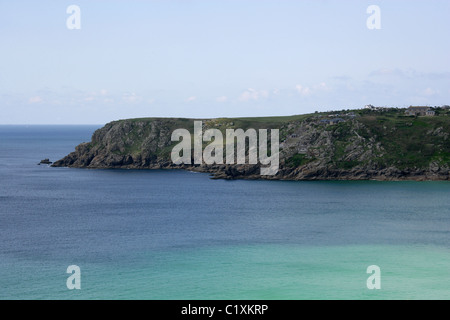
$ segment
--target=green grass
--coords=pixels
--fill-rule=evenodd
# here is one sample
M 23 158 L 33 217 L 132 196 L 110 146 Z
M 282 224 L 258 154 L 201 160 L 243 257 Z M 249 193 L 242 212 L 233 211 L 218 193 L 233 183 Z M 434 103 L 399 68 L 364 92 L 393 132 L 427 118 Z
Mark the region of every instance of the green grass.
M 429 165 L 430 161 L 436 160 L 442 162 L 448 162 L 448 158 L 446 155 L 450 147 L 448 138 L 446 142 L 442 137 L 434 136 L 428 132 L 436 128 L 442 127 L 444 132 L 450 132 L 450 120 L 446 117 L 414 117 L 394 116 L 390 118 L 383 116 L 375 119 L 362 117 L 360 120 L 370 130 L 364 134 L 367 137 L 375 137 L 377 142 L 380 142 L 386 151 L 385 156 L 379 161 L 384 165 L 396 165 L 399 169 L 410 167 L 414 167 L 423 168 Z
M 344 169 L 348 170 L 353 168 L 360 164 L 358 161 L 336 161 L 335 164 L 337 168 Z
M 295 155 L 288 159 L 286 162 L 290 167 L 297 167 L 305 165 L 310 162 L 314 161 L 316 159 L 312 158 L 308 158 L 303 154 L 295 154 Z

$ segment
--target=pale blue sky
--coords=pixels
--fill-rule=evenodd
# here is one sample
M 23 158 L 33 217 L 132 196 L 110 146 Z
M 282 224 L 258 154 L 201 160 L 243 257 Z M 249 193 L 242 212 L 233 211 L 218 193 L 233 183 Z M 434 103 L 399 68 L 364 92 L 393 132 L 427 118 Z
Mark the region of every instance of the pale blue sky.
M 450 0 L 395 0 L 383 1 L 345 0 L 230 0 L 102 1 L 98 0 L 46 1 L 2 1 L 0 7 L 0 124 L 100 124 L 123 118 L 160 116 L 165 117 L 214 117 L 288 115 L 335 109 L 364 107 L 365 103 L 382 106 L 435 105 L 450 104 L 450 28 L 448 22 Z M 67 8 L 72 3 L 81 8 L 81 30 L 70 30 L 66 28 Z M 366 25 L 368 5 L 380 6 L 382 30 L 369 30 Z

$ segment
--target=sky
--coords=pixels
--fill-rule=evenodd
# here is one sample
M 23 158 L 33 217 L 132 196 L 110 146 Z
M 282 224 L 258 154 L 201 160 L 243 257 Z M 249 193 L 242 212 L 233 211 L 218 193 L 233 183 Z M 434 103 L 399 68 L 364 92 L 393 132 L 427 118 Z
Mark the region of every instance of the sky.
M 143 117 L 177 117 L 200 118 L 291 115 L 322 111 L 361 108 L 367 105 L 401 107 L 416 105 L 440 106 L 450 104 L 450 27 L 448 23 L 450 0 L 396 0 L 376 1 L 354 0 L 169 0 L 146 1 L 130 0 L 12 1 L 0 0 L 0 124 L 102 124 L 119 119 Z M 66 12 L 71 4 L 80 8 L 79 20 L 73 20 L 73 11 Z M 68 25 L 79 21 L 80 29 L 68 29 Z M 372 5 L 378 6 L 380 15 L 367 9 Z M 368 28 L 368 19 L 371 25 L 379 22 L 379 28 Z

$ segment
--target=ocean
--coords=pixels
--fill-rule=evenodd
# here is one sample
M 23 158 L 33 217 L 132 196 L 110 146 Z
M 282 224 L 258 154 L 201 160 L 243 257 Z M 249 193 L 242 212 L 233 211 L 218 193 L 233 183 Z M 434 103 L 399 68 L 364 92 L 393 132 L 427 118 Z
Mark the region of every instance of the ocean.
M 450 182 L 388 182 L 366 181 L 305 182 L 283 181 L 212 180 L 208 174 L 173 170 L 103 170 L 56 168 L 36 164 L 42 159 L 58 160 L 73 150 L 79 143 L 89 141 L 92 134 L 99 126 L 0 126 L 0 299 L 296 299 L 450 299 Z M 72 265 L 80 267 L 80 289 L 69 290 L 66 284 L 70 274 L 65 271 Z M 380 289 L 369 289 L 367 267 L 378 265 Z

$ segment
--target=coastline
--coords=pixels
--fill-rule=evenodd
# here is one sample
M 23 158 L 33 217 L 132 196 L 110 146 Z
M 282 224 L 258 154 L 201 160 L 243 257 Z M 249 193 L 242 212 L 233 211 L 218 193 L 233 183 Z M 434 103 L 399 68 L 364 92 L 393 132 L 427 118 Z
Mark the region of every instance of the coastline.
M 349 171 L 334 174 L 333 176 L 319 175 L 304 177 L 298 177 L 290 175 L 285 176 L 278 174 L 274 176 L 262 176 L 258 174 L 254 174 L 248 175 L 242 174 L 234 176 L 225 173 L 226 171 L 222 169 L 212 169 L 206 166 L 169 166 L 165 167 L 156 165 L 151 167 L 121 166 L 111 167 L 95 167 L 73 166 L 58 166 L 51 165 L 51 167 L 62 167 L 92 170 L 181 170 L 196 173 L 202 173 L 209 174 L 211 179 L 216 180 L 265 180 L 288 181 L 377 181 L 384 182 L 388 181 L 392 182 L 413 181 L 421 182 L 444 181 L 450 181 L 450 177 L 447 175 L 434 175 L 418 174 L 398 176 L 380 175 L 365 176 L 360 174 L 358 175 L 352 175 Z

